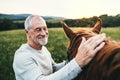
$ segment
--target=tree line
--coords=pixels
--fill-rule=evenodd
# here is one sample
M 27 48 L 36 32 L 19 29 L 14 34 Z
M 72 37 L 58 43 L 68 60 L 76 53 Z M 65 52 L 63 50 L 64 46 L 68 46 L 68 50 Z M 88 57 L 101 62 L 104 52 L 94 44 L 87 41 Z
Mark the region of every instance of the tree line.
M 90 27 L 94 26 L 94 25 L 98 19 L 99 18 L 101 18 L 103 22 L 102 25 L 104 27 L 115 27 L 120 26 L 120 14 L 119 14 L 115 16 L 109 16 L 106 14 L 102 15 L 98 16 L 100 17 L 95 16 L 88 18 L 74 19 L 65 19 L 64 22 L 65 22 L 71 27 Z M 4 30 L 20 29 L 24 29 L 24 21 L 22 22 L 16 21 L 9 19 L 4 18 L 6 19 L 1 19 L 0 22 L 0 29 L 1 31 Z M 61 22 L 62 20 L 58 22 L 53 22 L 55 21 L 50 22 L 49 20 L 49 23 L 46 19 L 46 21 L 48 28 L 57 27 L 55 28 L 59 27 L 63 27 L 61 26 Z
M 75 19 L 69 19 L 63 20 L 68 24 L 70 25 L 68 26 L 75 27 L 93 27 L 96 22 L 98 19 L 99 18 L 103 19 L 102 20 L 102 26 L 105 27 L 115 27 L 120 26 L 120 14 L 119 14 L 115 16 L 109 16 L 106 14 L 100 16 L 99 17 L 95 16 L 89 18 Z

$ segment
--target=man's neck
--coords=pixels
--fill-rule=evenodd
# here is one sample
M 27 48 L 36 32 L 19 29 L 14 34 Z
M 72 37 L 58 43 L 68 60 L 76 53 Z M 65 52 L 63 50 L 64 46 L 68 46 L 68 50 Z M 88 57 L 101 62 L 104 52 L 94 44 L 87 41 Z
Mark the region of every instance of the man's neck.
M 33 48 L 37 50 L 41 50 L 42 49 L 42 45 L 37 44 L 29 42 L 27 43 Z

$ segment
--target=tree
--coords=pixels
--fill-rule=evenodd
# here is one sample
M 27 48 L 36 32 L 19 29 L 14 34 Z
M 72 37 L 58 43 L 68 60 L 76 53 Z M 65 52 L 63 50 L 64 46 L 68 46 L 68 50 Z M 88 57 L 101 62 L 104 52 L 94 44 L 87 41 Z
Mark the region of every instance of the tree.
M 10 30 L 15 28 L 16 26 L 12 20 L 8 19 L 4 19 L 0 20 L 0 30 Z

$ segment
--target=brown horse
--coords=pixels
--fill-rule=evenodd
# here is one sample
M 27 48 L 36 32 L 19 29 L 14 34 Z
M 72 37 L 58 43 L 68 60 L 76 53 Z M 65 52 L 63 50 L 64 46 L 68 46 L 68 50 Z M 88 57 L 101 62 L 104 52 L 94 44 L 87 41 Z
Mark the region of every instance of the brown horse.
M 120 80 L 120 44 L 119 44 L 116 42 L 111 41 L 107 39 L 106 40 L 105 42 L 106 44 L 103 49 L 98 52 L 89 64 L 84 67 L 83 70 L 74 80 Z M 79 30 L 75 32 L 73 32 L 63 21 L 62 24 L 64 31 L 69 39 L 70 41 L 70 45 L 69 43 L 67 54 L 68 52 L 68 59 L 69 61 L 74 58 L 77 52 L 78 47 L 81 42 L 81 38 L 84 37 L 87 39 L 88 39 L 93 36 L 99 34 L 101 30 L 101 23 L 102 23 L 101 19 L 98 19 L 97 23 L 95 24 L 93 29 L 91 30 Z

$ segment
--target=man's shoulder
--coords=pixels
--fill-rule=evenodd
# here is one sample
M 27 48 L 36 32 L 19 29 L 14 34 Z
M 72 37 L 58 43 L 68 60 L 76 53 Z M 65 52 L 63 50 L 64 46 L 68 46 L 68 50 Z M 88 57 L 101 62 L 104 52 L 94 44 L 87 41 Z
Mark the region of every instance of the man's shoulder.
M 29 56 L 28 52 L 29 53 L 30 52 L 28 48 L 27 49 L 27 44 L 22 44 L 19 49 L 16 50 L 15 55 L 16 56 L 22 57 Z
M 21 45 L 19 49 L 16 50 L 14 57 L 13 66 L 25 67 L 23 66 L 27 64 L 30 62 L 30 64 L 32 60 L 32 56 L 29 50 L 30 49 L 27 49 L 26 45 L 22 44 L 24 45 Z M 21 66 L 21 64 L 22 64 L 22 65 Z
M 16 51 L 17 52 L 24 51 L 28 51 L 26 50 L 27 48 L 26 44 L 22 44 Z

